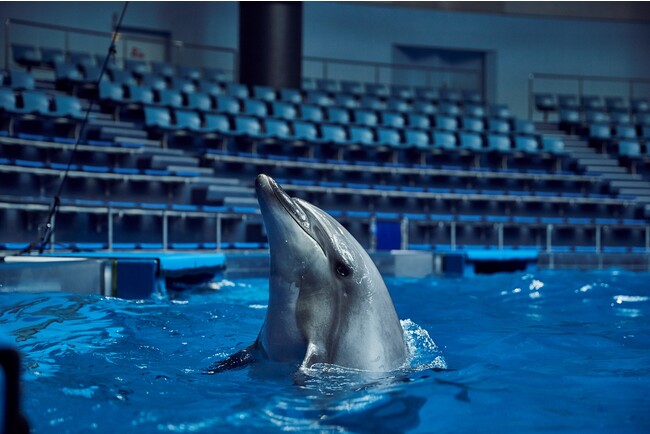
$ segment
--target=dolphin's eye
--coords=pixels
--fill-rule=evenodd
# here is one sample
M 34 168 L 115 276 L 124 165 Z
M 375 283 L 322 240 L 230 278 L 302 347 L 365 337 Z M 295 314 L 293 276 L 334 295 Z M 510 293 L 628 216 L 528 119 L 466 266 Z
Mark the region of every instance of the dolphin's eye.
M 341 262 L 338 262 L 335 267 L 336 271 L 340 276 L 344 277 L 348 277 L 352 272 L 351 268 L 349 267 L 345 264 Z

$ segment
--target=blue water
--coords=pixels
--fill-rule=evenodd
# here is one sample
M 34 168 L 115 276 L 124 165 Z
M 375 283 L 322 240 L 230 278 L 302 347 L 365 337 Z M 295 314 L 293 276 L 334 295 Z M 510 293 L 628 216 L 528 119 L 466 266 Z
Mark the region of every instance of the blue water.
M 165 300 L 127 301 L 96 296 L 0 293 L 0 327 L 24 353 L 24 409 L 35 433 L 279 432 L 284 431 L 313 432 L 650 432 L 650 274 L 611 272 L 542 272 L 480 276 L 469 278 L 391 279 L 387 280 L 414 355 L 409 367 L 398 372 L 374 376 L 329 366 L 318 366 L 303 376 L 295 376 L 295 368 L 269 363 L 214 375 L 202 375 L 203 368 L 254 341 L 264 316 L 267 296 L 267 280 L 260 279 L 221 283 L 176 294 Z

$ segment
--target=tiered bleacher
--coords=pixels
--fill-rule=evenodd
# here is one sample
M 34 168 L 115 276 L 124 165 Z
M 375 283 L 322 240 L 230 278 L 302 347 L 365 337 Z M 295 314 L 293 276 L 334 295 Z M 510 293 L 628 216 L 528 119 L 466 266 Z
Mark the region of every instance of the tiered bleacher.
M 505 105 L 488 104 L 478 92 L 445 88 L 426 88 L 346 81 L 305 79 L 302 89 L 275 89 L 229 82 L 221 71 L 142 61 L 110 62 L 100 81 L 104 56 L 14 45 L 14 60 L 23 68 L 4 71 L 0 93 L 0 208 L 2 249 L 18 249 L 34 239 L 78 140 L 56 223 L 56 243 L 60 248 L 99 249 L 265 249 L 266 241 L 252 183 L 258 172 L 275 177 L 288 191 L 325 209 L 338 219 L 369 249 L 405 248 L 441 251 L 464 248 L 483 249 L 511 248 L 556 251 L 646 251 L 648 226 L 642 202 L 566 148 L 572 133 L 583 134 L 584 120 L 593 118 L 579 111 L 579 121 L 568 125 L 559 105 L 536 106 L 548 112 L 560 110 L 559 125 L 571 129 L 547 134 L 531 121 L 514 117 Z M 637 135 L 622 131 L 623 117 L 612 118 L 607 121 L 616 146 L 636 140 L 640 151 L 647 148 L 647 120 L 639 110 L 627 119 Z M 632 170 L 650 173 L 646 159 L 639 158 Z M 35 69 L 49 70 L 49 79 L 35 79 Z M 87 126 L 81 130 L 87 107 L 91 108 Z

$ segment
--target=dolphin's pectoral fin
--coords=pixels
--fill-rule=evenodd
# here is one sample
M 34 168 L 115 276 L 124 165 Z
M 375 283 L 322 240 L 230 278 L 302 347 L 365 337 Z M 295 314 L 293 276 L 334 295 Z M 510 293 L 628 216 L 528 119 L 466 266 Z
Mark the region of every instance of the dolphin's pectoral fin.
M 245 349 L 237 352 L 231 355 L 225 359 L 215 363 L 208 368 L 203 374 L 214 374 L 229 370 L 234 370 L 241 369 L 257 361 L 254 351 L 255 349 L 255 345 L 251 345 Z

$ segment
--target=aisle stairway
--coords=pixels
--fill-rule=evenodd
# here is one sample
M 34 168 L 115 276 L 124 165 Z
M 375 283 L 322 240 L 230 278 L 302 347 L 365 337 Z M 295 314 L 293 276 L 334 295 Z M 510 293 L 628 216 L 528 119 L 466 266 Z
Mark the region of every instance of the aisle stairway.
M 639 204 L 650 205 L 650 182 L 643 179 L 641 175 L 630 173 L 628 169 L 620 164 L 617 158 L 607 153 L 601 153 L 589 145 L 588 140 L 577 135 L 567 134 L 563 131 L 559 130 L 557 124 L 549 123 L 536 123 L 536 128 L 540 133 L 556 136 L 562 139 L 565 144 L 565 149 L 576 162 L 579 170 L 584 170 L 585 174 L 592 175 L 599 175 L 609 184 L 611 188 L 622 196 L 635 197 Z

